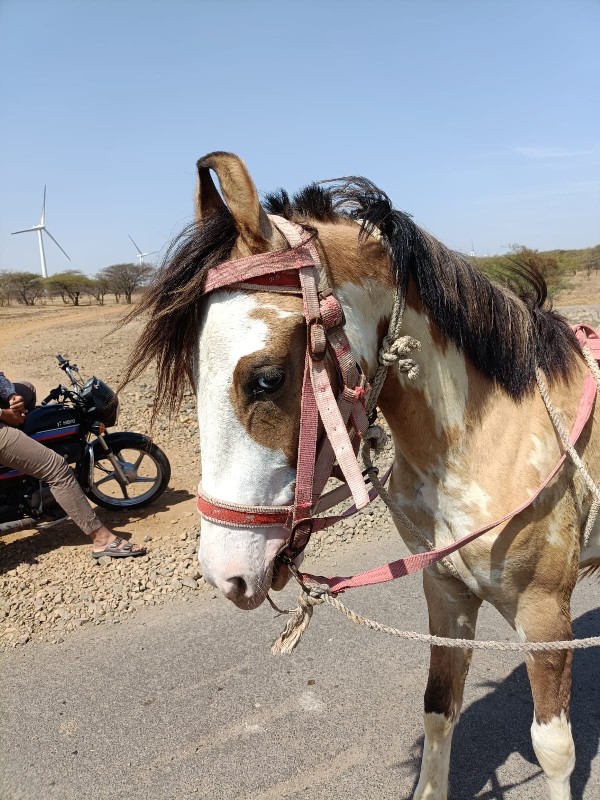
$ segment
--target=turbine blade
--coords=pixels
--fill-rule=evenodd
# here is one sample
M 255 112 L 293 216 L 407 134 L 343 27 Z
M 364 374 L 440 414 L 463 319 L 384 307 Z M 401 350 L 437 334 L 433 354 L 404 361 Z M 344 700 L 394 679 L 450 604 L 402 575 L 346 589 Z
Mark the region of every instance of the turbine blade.
M 46 233 L 63 253 L 67 258 L 70 262 L 71 261 L 70 257 L 68 255 L 53 236 L 50 233 L 45 227 L 44 229 L 45 233 Z
M 12 232 L 11 236 L 12 235 L 18 234 L 26 232 L 30 232 L 38 230 L 38 228 L 27 228 L 29 229 L 25 229 L 13 232 Z
M 43 203 L 41 217 L 41 225 L 44 225 L 45 219 L 45 214 L 46 194 L 46 184 L 44 187 L 43 199 Z
M 128 234 L 128 236 L 134 245 L 139 256 L 143 255 L 140 248 L 139 247 L 135 242 L 132 237 Z

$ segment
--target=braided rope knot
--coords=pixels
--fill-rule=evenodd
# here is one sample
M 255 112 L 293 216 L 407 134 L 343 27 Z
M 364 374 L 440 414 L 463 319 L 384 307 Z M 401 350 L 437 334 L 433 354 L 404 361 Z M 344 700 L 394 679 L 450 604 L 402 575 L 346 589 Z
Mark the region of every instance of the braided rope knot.
M 379 353 L 379 361 L 381 365 L 388 367 L 397 362 L 401 371 L 407 374 L 408 378 L 412 380 L 418 376 L 419 371 L 419 367 L 415 360 L 409 357 L 412 350 L 420 350 L 421 346 L 420 342 L 416 339 L 407 335 L 391 339 L 388 335 L 384 338 L 381 349 Z

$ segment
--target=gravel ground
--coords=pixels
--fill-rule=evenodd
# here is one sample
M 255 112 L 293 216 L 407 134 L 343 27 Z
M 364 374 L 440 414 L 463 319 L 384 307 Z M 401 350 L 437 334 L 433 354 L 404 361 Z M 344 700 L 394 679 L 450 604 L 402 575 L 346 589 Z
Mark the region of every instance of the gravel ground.
M 186 600 L 199 593 L 210 599 L 217 596 L 214 590 L 203 580 L 197 558 L 199 524 L 171 540 L 162 540 L 157 547 L 149 541 L 149 553 L 136 559 L 118 560 L 103 557 L 97 561 L 91 559 L 87 551 L 71 553 L 69 548 L 54 549 L 31 560 L 29 543 L 13 551 L 12 566 L 0 575 L 0 647 L 15 647 L 33 641 L 62 642 L 66 634 L 86 624 L 119 623 L 126 621 L 137 609 L 168 602 L 175 598 Z M 317 560 L 322 554 L 333 552 L 357 536 L 369 541 L 391 536 L 391 527 L 385 509 L 379 501 L 374 508 L 335 526 L 319 538 L 315 537 L 307 550 L 307 563 Z M 54 547 L 60 547 L 62 537 L 54 532 Z
M 61 642 L 68 633 L 84 625 L 125 623 L 140 608 L 166 603 L 176 597 L 187 601 L 194 595 L 210 600 L 216 593 L 204 582 L 196 556 L 199 532 L 193 492 L 199 476 L 198 445 L 194 398 L 189 392 L 180 413 L 170 424 L 160 419 L 151 431 L 156 442 L 167 452 L 172 464 L 172 481 L 169 489 L 155 505 L 133 516 L 120 512 L 100 512 L 106 524 L 148 546 L 147 556 L 119 561 L 103 558 L 97 562 L 91 558 L 89 544 L 71 522 L 40 532 L 25 532 L 0 538 L 0 648 L 21 646 L 34 641 Z M 129 347 L 139 328 L 137 324 L 109 333 L 122 313 L 120 306 L 70 308 L 51 306 L 39 309 L 0 309 L 3 334 L 2 367 L 8 375 L 33 380 L 41 396 L 61 380 L 53 358 L 59 352 L 78 363 L 84 376 L 96 375 L 115 387 L 119 381 Z M 307 563 L 327 552 L 336 551 L 352 538 L 379 539 L 397 535 L 380 500 L 366 511 L 334 527 L 312 541 L 307 551 Z M 149 405 L 154 388 L 153 377 L 145 375 L 122 394 L 119 429 L 150 433 Z M 600 305 L 578 306 L 559 307 L 572 322 L 585 321 L 597 327 L 600 323 Z M 382 461 L 389 461 L 392 452 L 389 444 Z M 24 329 L 28 331 L 25 341 L 19 332 Z

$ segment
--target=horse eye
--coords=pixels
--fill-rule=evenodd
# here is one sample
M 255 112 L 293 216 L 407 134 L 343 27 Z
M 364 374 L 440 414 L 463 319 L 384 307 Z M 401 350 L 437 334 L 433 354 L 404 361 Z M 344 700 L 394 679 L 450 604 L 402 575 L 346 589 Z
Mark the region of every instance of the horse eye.
M 253 393 L 255 396 L 265 393 L 273 393 L 280 389 L 284 382 L 285 378 L 285 371 L 278 369 L 271 369 L 262 373 L 255 378 L 255 388 Z

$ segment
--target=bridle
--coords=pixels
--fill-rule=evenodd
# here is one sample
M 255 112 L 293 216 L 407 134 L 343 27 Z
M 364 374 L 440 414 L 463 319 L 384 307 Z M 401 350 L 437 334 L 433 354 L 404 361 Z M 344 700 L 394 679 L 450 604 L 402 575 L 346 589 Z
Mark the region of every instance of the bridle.
M 287 240 L 289 248 L 221 263 L 207 271 L 203 287 L 203 296 L 224 287 L 289 294 L 301 296 L 306 327 L 306 349 L 301 401 L 300 426 L 294 503 L 290 506 L 256 506 L 235 504 L 209 496 L 198 486 L 197 508 L 202 517 L 213 523 L 229 527 L 282 527 L 289 529 L 289 539 L 279 555 L 291 561 L 302 552 L 314 532 L 324 529 L 369 504 L 378 493 L 369 488 L 357 458 L 358 448 L 370 425 L 364 408 L 370 387 L 353 355 L 344 328 L 344 312 L 331 287 L 321 262 L 314 235 L 296 224 L 277 216 L 270 216 L 271 221 Z M 341 515 L 315 516 L 351 496 L 355 504 Z M 327 358 L 334 362 L 339 384 L 336 398 L 327 368 Z M 342 481 L 341 485 L 323 495 L 325 486 L 332 473 Z M 319 443 L 319 419 L 323 424 L 324 432 Z

